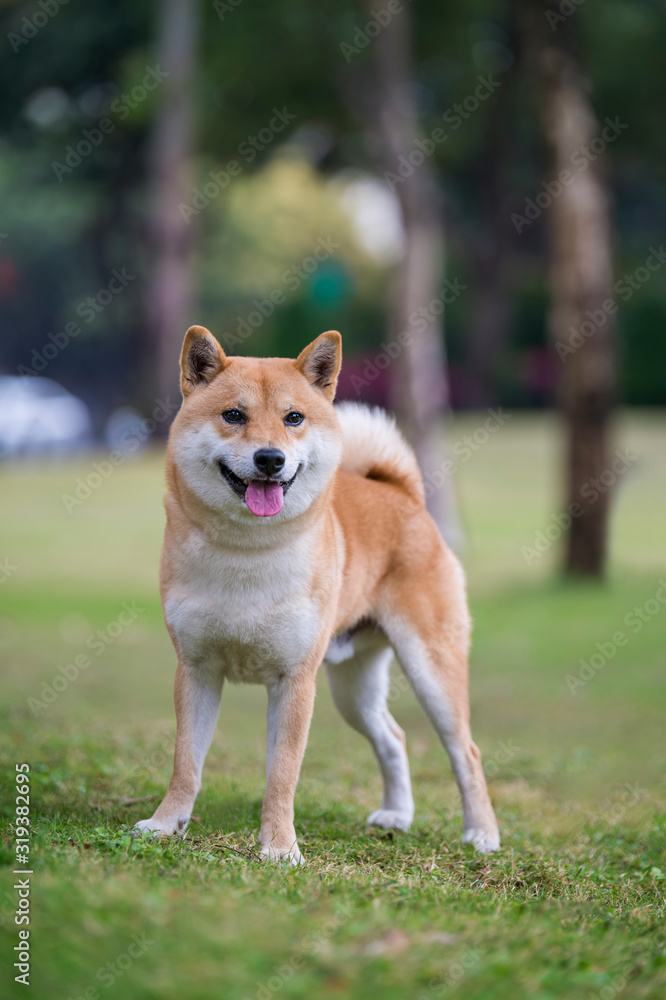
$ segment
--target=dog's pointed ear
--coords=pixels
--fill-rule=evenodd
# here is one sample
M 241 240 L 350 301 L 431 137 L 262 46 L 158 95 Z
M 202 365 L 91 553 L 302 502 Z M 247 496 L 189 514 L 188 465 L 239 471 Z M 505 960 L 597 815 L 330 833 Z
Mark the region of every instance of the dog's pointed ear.
M 297 367 L 305 376 L 314 388 L 318 389 L 329 401 L 333 401 L 342 360 L 342 344 L 341 335 L 336 331 L 329 331 L 320 335 L 300 353 L 295 363 Z
M 228 362 L 225 354 L 218 342 L 208 330 L 200 326 L 192 326 L 187 331 L 183 344 L 180 363 L 181 371 L 181 389 L 183 397 L 187 397 L 194 389 L 201 385 L 210 383 L 226 366 Z

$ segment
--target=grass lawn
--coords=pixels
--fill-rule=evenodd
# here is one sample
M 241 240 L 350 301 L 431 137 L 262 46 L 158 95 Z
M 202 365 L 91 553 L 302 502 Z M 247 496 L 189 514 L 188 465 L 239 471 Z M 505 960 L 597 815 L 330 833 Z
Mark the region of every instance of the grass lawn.
M 323 677 L 296 803 L 296 826 L 307 863 L 298 870 L 260 863 L 253 854 L 263 792 L 265 692 L 228 685 L 194 820 L 184 841 L 133 841 L 129 827 L 152 812 L 170 776 L 174 722 L 171 694 L 175 660 L 161 617 L 156 578 L 162 529 L 162 455 L 154 453 L 118 468 L 68 513 L 62 498 L 93 471 L 92 461 L 1 470 L 0 617 L 4 694 L 0 728 L 3 792 L 0 909 L 1 997 L 179 1000 L 364 997 L 467 1000 L 663 998 L 666 994 L 666 927 L 664 923 L 666 764 L 666 611 L 655 597 L 666 574 L 666 413 L 637 413 L 620 420 L 617 447 L 632 449 L 630 468 L 620 479 L 614 502 L 611 571 L 605 586 L 565 585 L 556 578 L 557 547 L 525 557 L 562 507 L 556 484 L 558 442 L 552 420 L 542 415 L 515 415 L 457 467 L 455 480 L 467 534 L 466 562 L 475 627 L 472 673 L 473 732 L 482 752 L 504 844 L 499 854 L 483 859 L 461 843 L 461 811 L 447 758 L 412 696 L 397 684 L 391 708 L 407 733 L 417 810 L 412 831 L 395 836 L 365 831 L 365 817 L 379 804 L 380 776 L 368 745 L 336 716 Z M 31 765 L 30 988 L 13 983 L 17 900 L 13 830 L 15 764 Z M 474 433 L 481 421 L 470 416 L 454 426 L 455 440 Z M 76 656 L 88 661 L 75 678 Z

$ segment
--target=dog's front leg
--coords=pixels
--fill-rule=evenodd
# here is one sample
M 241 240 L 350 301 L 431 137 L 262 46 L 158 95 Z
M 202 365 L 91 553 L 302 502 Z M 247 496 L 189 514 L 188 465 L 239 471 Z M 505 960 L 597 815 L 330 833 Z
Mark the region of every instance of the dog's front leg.
M 260 838 L 262 855 L 276 860 L 284 859 L 295 865 L 302 861 L 294 826 L 294 797 L 306 744 L 314 706 L 316 671 L 310 668 L 298 676 L 281 679 L 268 687 L 267 742 L 267 787 L 263 805 Z
M 192 667 L 179 660 L 176 674 L 174 693 L 177 727 L 173 774 L 165 797 L 152 817 L 137 823 L 134 829 L 138 831 L 149 831 L 166 834 L 183 834 L 189 822 L 193 805 L 200 788 L 202 768 L 213 737 L 218 717 L 223 677 L 213 668 L 208 670 L 206 666 Z

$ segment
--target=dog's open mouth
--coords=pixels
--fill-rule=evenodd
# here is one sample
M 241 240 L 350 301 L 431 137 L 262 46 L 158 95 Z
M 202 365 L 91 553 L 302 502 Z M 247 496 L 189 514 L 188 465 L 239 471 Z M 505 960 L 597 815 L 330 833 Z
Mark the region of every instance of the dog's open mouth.
M 233 490 L 244 501 L 251 512 L 257 517 L 270 517 L 278 513 L 282 508 L 285 494 L 293 483 L 300 470 L 300 465 L 291 479 L 287 481 L 279 481 L 271 479 L 244 479 L 239 477 L 224 463 L 220 461 L 219 466 L 221 474 Z

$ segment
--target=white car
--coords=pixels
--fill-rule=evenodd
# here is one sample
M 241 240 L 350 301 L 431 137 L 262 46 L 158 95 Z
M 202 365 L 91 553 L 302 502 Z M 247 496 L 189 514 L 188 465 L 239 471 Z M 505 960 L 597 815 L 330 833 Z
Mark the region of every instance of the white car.
M 70 393 L 56 382 L 48 378 L 19 376 L 1 376 L 0 381 L 0 458 L 49 453 L 63 453 L 88 447 L 91 441 L 92 429 L 90 413 L 85 403 Z

